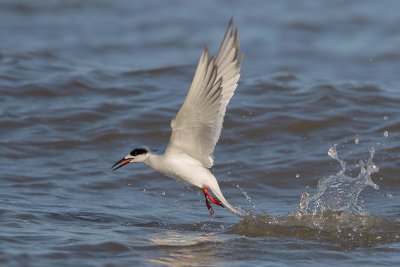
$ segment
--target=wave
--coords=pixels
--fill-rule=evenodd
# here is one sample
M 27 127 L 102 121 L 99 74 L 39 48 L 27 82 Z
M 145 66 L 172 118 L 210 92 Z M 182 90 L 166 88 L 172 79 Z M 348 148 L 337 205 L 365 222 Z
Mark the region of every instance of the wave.
M 232 226 L 226 233 L 235 234 L 251 237 L 264 237 L 262 236 L 285 238 L 314 239 L 321 239 L 340 244 L 349 248 L 371 246 L 384 243 L 400 242 L 400 222 L 396 220 L 388 219 L 382 216 L 359 215 L 347 211 L 343 212 L 338 212 L 327 210 L 317 214 L 309 214 L 298 211 L 282 216 L 275 217 L 264 214 L 254 215 L 250 215 L 246 217 L 239 223 Z

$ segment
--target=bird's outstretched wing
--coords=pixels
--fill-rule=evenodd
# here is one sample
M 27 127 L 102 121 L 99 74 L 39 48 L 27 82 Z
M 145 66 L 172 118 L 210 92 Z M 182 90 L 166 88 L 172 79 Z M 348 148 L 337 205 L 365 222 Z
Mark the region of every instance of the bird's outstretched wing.
M 237 30 L 232 20 L 231 20 L 221 45 L 218 55 L 215 57 L 210 57 L 206 47 L 202 53 L 190 89 L 182 106 L 175 118 L 171 122 L 172 133 L 166 153 L 176 152 L 185 153 L 195 158 L 201 162 L 204 167 L 210 168 L 213 164 L 213 152 L 221 132 L 224 116 L 226 111 L 226 107 L 234 93 L 240 76 L 240 68 L 242 57 L 239 53 L 239 40 Z

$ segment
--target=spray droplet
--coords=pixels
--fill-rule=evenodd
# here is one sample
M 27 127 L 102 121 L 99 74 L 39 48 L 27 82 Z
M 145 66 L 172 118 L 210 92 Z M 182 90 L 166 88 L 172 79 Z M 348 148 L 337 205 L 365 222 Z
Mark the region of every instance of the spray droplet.
M 392 199 L 393 198 L 393 194 L 389 192 L 387 192 L 386 196 L 390 199 Z
M 387 120 L 388 118 L 388 116 L 383 116 L 383 120 Z
M 336 145 L 332 146 L 334 147 L 329 148 L 328 153 L 328 154 L 331 158 L 336 159 L 337 157 Z
M 383 135 L 386 137 L 390 136 L 389 135 L 388 131 L 384 131 Z
M 358 144 L 360 140 L 361 139 L 357 138 L 354 140 L 355 144 Z
M 298 172 L 296 175 L 296 178 L 300 178 L 300 174 Z
M 243 194 L 249 203 L 251 203 L 254 209 L 255 208 L 257 210 L 258 210 L 255 203 L 253 202 L 251 198 L 247 193 L 248 192 L 245 192 L 243 188 L 240 187 L 240 185 L 236 185 L 237 188 L 241 190 Z

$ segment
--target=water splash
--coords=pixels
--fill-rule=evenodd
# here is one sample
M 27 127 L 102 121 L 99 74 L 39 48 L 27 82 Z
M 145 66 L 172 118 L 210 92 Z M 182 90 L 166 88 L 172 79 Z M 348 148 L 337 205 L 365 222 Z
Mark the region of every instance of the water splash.
M 230 227 L 226 232 L 247 236 L 292 237 L 306 239 L 321 239 L 337 243 L 347 250 L 362 246 L 372 246 L 380 243 L 395 242 L 400 242 L 400 221 L 385 218 L 381 216 L 370 216 L 358 202 L 359 193 L 368 185 L 378 190 L 378 185 L 372 182 L 370 175 L 379 172 L 379 168 L 373 163 L 374 149 L 370 148 L 370 158 L 365 162 L 360 160 L 360 174 L 354 178 L 345 175 L 346 163 L 337 156 L 336 144 L 327 151 L 329 156 L 339 162 L 341 169 L 337 174 L 322 178 L 318 183 L 316 194 L 303 193 L 300 204 L 300 208 L 281 216 L 273 216 L 263 213 L 246 216 L 241 222 Z
M 345 175 L 346 167 L 346 163 L 337 156 L 336 144 L 328 150 L 328 155 L 339 162 L 341 166 L 341 170 L 337 174 L 324 177 L 318 181 L 317 190 L 316 194 L 303 193 L 300 202 L 300 212 L 316 215 L 327 210 L 336 212 L 339 211 L 346 211 L 353 212 L 357 214 L 366 214 L 365 210 L 359 203 L 358 197 L 361 191 L 367 186 L 371 186 L 376 189 L 380 188 L 371 179 L 370 175 L 379 171 L 379 167 L 372 162 L 375 151 L 373 147 L 369 150 L 370 156 L 367 162 L 360 160 L 360 173 L 357 177 L 353 178 Z
M 257 208 L 255 203 L 245 190 L 237 184 L 236 187 L 241 190 L 242 194 L 244 195 L 246 199 L 252 206 L 257 212 L 259 212 L 261 211 Z

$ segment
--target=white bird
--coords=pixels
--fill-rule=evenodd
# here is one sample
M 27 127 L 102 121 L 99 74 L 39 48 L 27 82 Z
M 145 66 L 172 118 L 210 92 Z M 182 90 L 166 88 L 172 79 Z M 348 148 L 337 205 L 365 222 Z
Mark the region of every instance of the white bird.
M 203 49 L 190 89 L 182 106 L 176 116 L 171 122 L 172 133 L 169 144 L 164 154 L 160 155 L 156 154 L 147 147 L 136 148 L 111 167 L 115 170 L 129 163 L 140 162 L 169 177 L 184 181 L 197 187 L 203 191 L 210 214 L 214 215 L 214 211 L 210 204 L 209 200 L 215 204 L 226 208 L 238 216 L 244 216 L 245 214 L 232 206 L 224 197 L 216 179 L 209 169 L 214 165 L 213 152 L 220 135 L 226 108 L 235 91 L 240 75 L 240 67 L 243 56 L 239 52 L 239 40 L 236 27 L 231 19 L 220 48 L 216 57 L 210 57 L 207 48 Z M 209 189 L 216 197 L 211 196 Z

